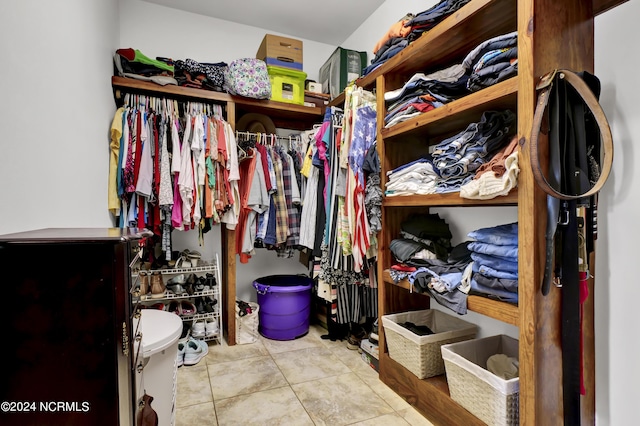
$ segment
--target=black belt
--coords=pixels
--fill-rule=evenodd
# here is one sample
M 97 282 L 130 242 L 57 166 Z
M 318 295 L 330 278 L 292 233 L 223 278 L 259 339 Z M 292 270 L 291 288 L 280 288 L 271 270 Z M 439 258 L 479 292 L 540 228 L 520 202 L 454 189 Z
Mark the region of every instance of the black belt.
M 544 295 L 549 293 L 552 281 L 562 288 L 562 349 L 563 371 L 563 408 L 565 425 L 580 424 L 580 335 L 581 331 L 580 314 L 580 272 L 587 268 L 588 254 L 594 247 L 597 194 L 610 174 L 613 154 L 613 145 L 610 128 L 597 99 L 600 87 L 598 79 L 591 74 L 584 72 L 579 75 L 567 70 L 556 70 L 542 77 L 537 89 L 539 93 L 533 124 L 530 147 L 530 159 L 534 178 L 539 187 L 547 193 L 546 257 L 544 275 L 541 290 Z M 538 155 L 538 139 L 541 133 L 549 133 L 549 169 L 547 177 L 542 172 Z

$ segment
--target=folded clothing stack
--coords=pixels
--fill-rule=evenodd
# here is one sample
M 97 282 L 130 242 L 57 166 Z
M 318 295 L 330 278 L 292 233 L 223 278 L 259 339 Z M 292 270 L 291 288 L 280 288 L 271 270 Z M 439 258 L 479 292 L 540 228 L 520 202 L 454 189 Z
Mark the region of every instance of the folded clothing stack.
M 130 48 L 116 49 L 114 56 L 115 73 L 120 76 L 147 81 L 151 81 L 158 84 L 165 85 L 169 84 L 178 85 L 174 77 L 174 66 L 164 61 L 151 59 L 138 50 Z
M 218 91 L 224 91 L 224 84 L 225 82 L 224 75 L 227 64 L 223 62 L 213 63 L 200 63 L 192 59 L 175 60 L 175 78 L 180 86 L 190 87 Z
M 514 222 L 493 227 L 483 228 L 470 232 L 467 236 L 473 240 L 468 246 L 473 261 L 470 294 L 480 295 L 511 303 L 518 303 L 518 223 Z

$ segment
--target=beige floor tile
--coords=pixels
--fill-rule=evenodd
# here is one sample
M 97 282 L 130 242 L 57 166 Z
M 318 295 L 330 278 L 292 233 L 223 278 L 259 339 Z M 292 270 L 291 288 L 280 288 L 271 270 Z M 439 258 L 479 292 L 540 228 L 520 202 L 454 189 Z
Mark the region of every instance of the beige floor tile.
M 297 339 L 285 341 L 272 340 L 261 336 L 261 341 L 264 346 L 269 352 L 271 354 L 276 354 L 296 350 L 323 346 L 318 336 L 314 334 L 308 334 Z
M 214 401 L 249 393 L 271 389 L 288 385 L 287 381 L 273 360 L 270 356 L 263 356 L 227 362 L 220 362 L 208 365 L 208 369 L 212 392 Z
M 216 411 L 220 425 L 267 426 L 313 426 L 313 422 L 290 387 L 281 388 L 268 390 L 221 400 L 215 402 Z
M 377 375 L 373 376 L 369 374 L 364 374 L 358 370 L 356 373 L 373 391 L 390 405 L 395 411 L 406 410 L 412 406 L 407 402 L 384 383 L 381 381 Z
M 410 425 L 415 426 L 433 426 L 433 424 L 414 408 L 410 406 L 409 408 L 402 410 L 397 410 L 397 413 L 405 419 Z
M 213 402 L 209 402 L 207 403 L 199 404 L 187 407 L 177 408 L 176 413 L 176 419 L 175 426 L 191 426 L 195 425 L 202 426 L 218 426 L 216 415 Z
M 409 426 L 409 423 L 397 414 L 393 413 L 394 414 L 389 414 L 378 417 L 364 421 L 351 424 L 350 426 Z
M 331 351 L 323 347 L 312 347 L 293 351 L 280 353 L 272 355 L 275 362 L 284 375 L 287 381 L 291 384 L 304 382 L 342 374 L 350 372 L 348 368 L 333 355 Z
M 209 345 L 209 352 L 205 359 L 207 364 L 211 364 L 219 362 L 235 361 L 236 360 L 269 355 L 269 353 L 260 340 L 251 344 L 246 344 L 229 346 L 224 342 L 219 345 Z
M 206 365 L 202 362 L 194 366 L 183 366 L 178 369 L 177 378 L 176 407 L 183 407 L 213 401 L 209 380 L 209 376 Z
M 393 413 L 393 409 L 383 400 L 379 397 L 354 373 L 348 373 L 337 376 L 296 384 L 291 386 L 316 425 L 328 425 L 333 426 L 350 424 L 371 419 Z

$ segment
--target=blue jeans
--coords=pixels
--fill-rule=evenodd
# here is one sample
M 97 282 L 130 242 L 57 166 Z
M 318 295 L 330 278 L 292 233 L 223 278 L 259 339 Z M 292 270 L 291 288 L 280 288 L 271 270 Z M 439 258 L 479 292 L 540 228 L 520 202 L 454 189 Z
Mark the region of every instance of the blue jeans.
M 513 246 L 518 244 L 518 222 L 499 225 L 493 227 L 481 228 L 470 232 L 467 236 L 472 239 L 482 242 L 499 245 L 509 245 Z

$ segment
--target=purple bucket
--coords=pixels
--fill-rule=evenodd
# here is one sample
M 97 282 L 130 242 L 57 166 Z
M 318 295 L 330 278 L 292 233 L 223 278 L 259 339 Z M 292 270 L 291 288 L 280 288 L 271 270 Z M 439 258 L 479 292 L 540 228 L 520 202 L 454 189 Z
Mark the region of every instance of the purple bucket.
M 274 275 L 256 279 L 252 284 L 257 291 L 257 299 L 259 307 L 259 325 L 258 329 L 261 335 L 272 340 L 292 340 L 307 334 L 309 329 L 312 279 L 301 275 Z

